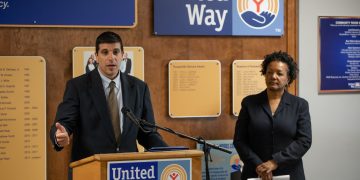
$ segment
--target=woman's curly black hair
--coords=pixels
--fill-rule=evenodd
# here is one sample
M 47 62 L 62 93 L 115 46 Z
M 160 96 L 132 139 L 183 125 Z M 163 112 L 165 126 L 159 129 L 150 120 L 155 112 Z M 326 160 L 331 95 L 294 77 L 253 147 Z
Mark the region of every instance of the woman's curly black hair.
M 296 79 L 298 71 L 297 65 L 296 63 L 290 55 L 285 52 L 279 51 L 278 52 L 274 52 L 270 54 L 264 56 L 264 60 L 261 65 L 262 67 L 261 71 L 262 75 L 265 75 L 266 73 L 267 68 L 270 63 L 274 61 L 279 61 L 287 64 L 288 66 L 289 71 L 288 72 L 289 80 L 288 85 L 289 85 Z

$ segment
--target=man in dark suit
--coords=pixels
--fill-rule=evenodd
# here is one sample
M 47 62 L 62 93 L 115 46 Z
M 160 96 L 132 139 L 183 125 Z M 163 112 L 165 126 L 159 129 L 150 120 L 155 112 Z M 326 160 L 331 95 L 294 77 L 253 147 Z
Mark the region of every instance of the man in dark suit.
M 119 62 L 123 57 L 123 46 L 121 38 L 118 34 L 111 32 L 104 32 L 96 39 L 96 58 L 99 66 L 91 72 L 70 80 L 67 83 L 64 95 L 63 100 L 59 105 L 54 124 L 51 128 L 50 133 L 50 137 L 55 148 L 58 152 L 70 143 L 70 136 L 73 135 L 73 143 L 71 161 L 75 161 L 99 153 L 136 152 L 137 148 L 136 140 L 147 149 L 151 147 L 167 146 L 157 131 L 147 127 L 148 132 L 143 132 L 129 119 L 119 110 L 123 107 L 126 107 L 132 111 L 137 118 L 143 119 L 151 123 L 155 123 L 149 89 L 146 83 L 136 78 L 120 72 L 119 69 Z

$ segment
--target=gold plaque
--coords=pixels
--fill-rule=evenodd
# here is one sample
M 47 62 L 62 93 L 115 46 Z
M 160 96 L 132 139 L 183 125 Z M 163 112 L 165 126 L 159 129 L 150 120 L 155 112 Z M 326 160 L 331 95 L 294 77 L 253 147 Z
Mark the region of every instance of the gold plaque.
M 46 78 L 46 73 L 45 69 L 46 65 L 44 58 L 37 56 L 0 56 L 0 147 L 0 179 L 21 179 L 42 180 L 46 180 L 46 105 L 46 92 L 45 88 Z
M 233 98 L 232 103 L 233 101 L 233 115 L 238 117 L 241 106 L 241 102 L 243 98 L 247 96 L 252 94 L 256 94 L 266 89 L 266 86 L 264 78 L 261 74 L 260 69 L 261 71 L 261 66 L 262 60 L 235 60 L 232 65 L 232 73 L 233 73 L 232 77 L 233 83 L 232 82 L 233 91 L 232 89 Z
M 193 117 L 218 117 L 221 113 L 221 63 L 216 60 L 172 60 L 169 64 L 169 115 L 174 118 Z

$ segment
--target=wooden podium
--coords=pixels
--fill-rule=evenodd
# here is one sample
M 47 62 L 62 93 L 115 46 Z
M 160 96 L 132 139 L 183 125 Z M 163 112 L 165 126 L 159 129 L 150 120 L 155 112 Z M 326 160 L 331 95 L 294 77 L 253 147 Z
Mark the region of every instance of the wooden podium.
M 201 165 L 201 158 L 204 152 L 196 150 L 183 150 L 179 151 L 170 151 L 152 152 L 130 153 L 125 153 L 103 154 L 96 154 L 92 156 L 71 163 L 70 165 L 73 169 L 73 180 L 107 180 L 107 172 L 108 162 L 127 162 L 136 161 L 136 162 L 156 160 L 163 161 L 167 159 L 191 159 L 191 179 L 198 180 L 202 180 Z

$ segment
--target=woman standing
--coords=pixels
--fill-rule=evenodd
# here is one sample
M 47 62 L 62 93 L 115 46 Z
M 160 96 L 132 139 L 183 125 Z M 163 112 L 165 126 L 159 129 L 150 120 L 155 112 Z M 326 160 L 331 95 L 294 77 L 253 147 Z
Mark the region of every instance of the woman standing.
M 241 104 L 242 107 L 235 127 L 234 142 L 236 149 L 244 163 L 244 167 L 242 173 L 242 180 L 249 178 L 260 177 L 264 180 L 271 180 L 272 176 L 283 175 L 290 175 L 290 179 L 295 180 L 305 180 L 302 160 L 302 156 L 310 149 L 312 139 L 309 109 L 307 101 L 299 97 L 292 95 L 287 92 L 287 88 L 296 78 L 298 69 L 296 64 L 292 57 L 286 53 L 281 51 L 266 55 L 262 65 L 261 73 L 264 75 L 267 88 L 259 94 L 251 95 L 244 98 Z

